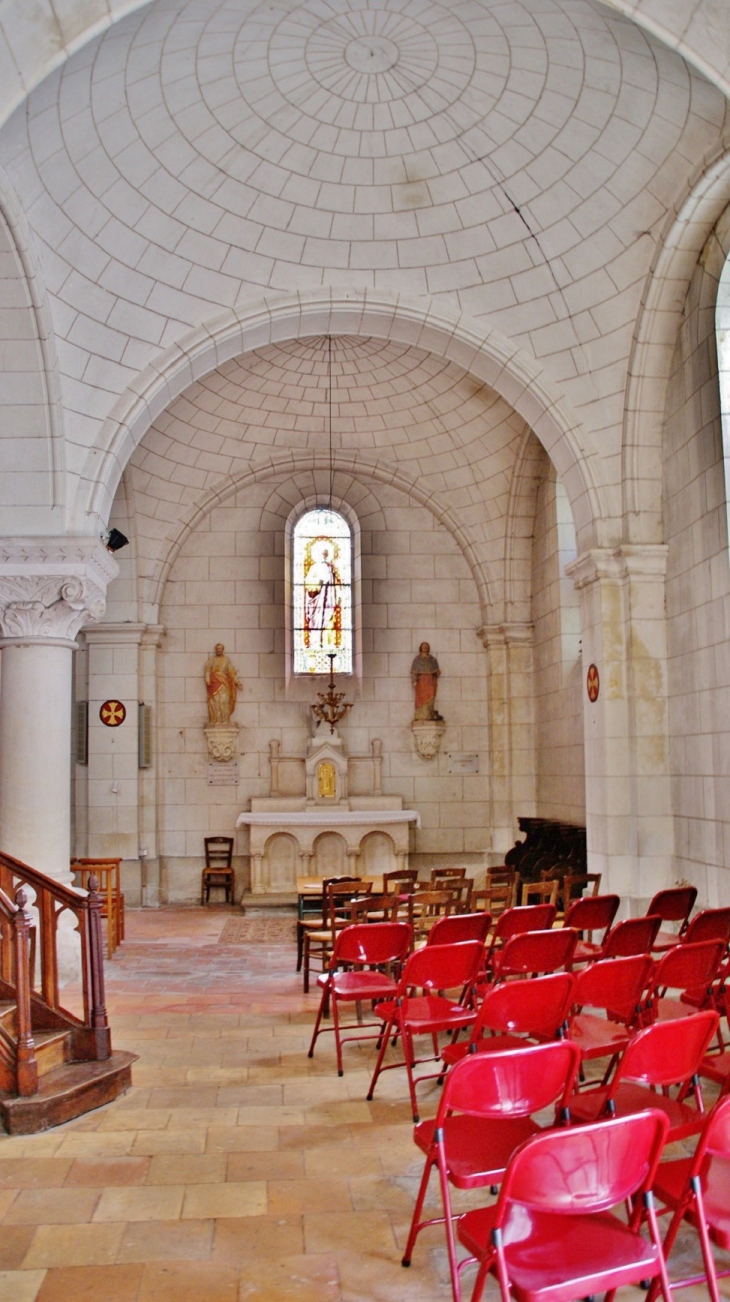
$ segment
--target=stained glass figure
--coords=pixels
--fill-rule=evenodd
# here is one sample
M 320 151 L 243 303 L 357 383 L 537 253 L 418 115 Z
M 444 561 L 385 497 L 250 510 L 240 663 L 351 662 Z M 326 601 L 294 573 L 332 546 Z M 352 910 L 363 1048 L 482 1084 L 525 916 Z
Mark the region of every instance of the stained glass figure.
M 334 673 L 353 673 L 352 586 L 352 538 L 349 524 L 338 512 L 319 507 L 304 514 L 295 525 L 293 536 L 293 604 L 294 672 L 302 674 L 327 674 L 330 669 L 329 653 L 335 652 Z

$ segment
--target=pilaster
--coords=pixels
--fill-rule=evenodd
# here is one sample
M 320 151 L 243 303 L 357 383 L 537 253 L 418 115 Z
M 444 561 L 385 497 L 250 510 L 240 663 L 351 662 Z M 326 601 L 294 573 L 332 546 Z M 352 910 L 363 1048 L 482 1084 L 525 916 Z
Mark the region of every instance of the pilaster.
M 533 625 L 524 621 L 485 626 L 477 632 L 487 652 L 490 755 L 490 797 L 492 850 L 503 855 L 513 844 L 518 832 L 517 819 L 519 815 L 532 815 L 535 811 L 536 789 L 536 769 L 534 703 Z

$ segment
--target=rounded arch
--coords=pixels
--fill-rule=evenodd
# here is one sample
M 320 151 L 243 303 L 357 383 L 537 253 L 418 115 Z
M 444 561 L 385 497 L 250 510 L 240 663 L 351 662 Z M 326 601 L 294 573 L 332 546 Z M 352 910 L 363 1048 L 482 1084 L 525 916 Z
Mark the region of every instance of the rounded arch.
M 655 543 L 663 540 L 662 497 L 662 439 L 668 380 L 691 279 L 711 234 L 730 199 L 730 148 L 704 162 L 680 204 L 674 209 L 657 240 L 656 253 L 646 281 L 629 363 L 625 410 L 622 461 L 624 493 L 624 537 L 629 543 Z
M 181 521 L 169 544 L 166 556 L 161 561 L 151 579 L 150 603 L 158 610 L 170 571 L 185 541 L 214 508 L 251 484 L 279 479 L 303 472 L 329 469 L 329 454 L 307 450 L 298 454 L 287 452 L 228 479 L 211 489 Z M 470 540 L 450 509 L 439 498 L 437 494 L 423 487 L 416 478 L 394 468 L 391 464 L 336 450 L 333 455 L 334 476 L 343 473 L 388 484 L 400 489 L 429 510 L 450 533 L 461 550 L 470 568 L 477 590 L 482 616 L 485 621 L 491 605 L 489 580 Z
M 609 514 L 582 443 L 580 423 L 569 402 L 536 361 L 495 328 L 462 314 L 452 313 L 428 299 L 410 299 L 397 295 L 324 290 L 263 300 L 249 308 L 226 312 L 167 350 L 118 400 L 104 424 L 98 445 L 89 453 L 76 507 L 76 525 L 82 533 L 106 523 L 119 479 L 133 452 L 156 417 L 190 385 L 230 359 L 277 342 L 328 334 L 389 339 L 431 352 L 459 366 L 490 387 L 524 419 L 546 449 L 565 483 L 582 547 L 604 543 L 603 526 Z

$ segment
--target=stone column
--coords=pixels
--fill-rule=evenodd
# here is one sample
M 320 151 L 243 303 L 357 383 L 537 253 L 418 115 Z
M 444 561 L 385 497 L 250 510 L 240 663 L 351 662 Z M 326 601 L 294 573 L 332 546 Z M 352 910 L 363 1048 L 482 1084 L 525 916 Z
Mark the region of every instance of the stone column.
M 98 540 L 91 538 L 49 538 L 0 541 L 0 646 L 2 650 L 2 673 L 0 677 L 0 848 L 59 881 L 70 882 L 71 673 L 75 637 L 84 623 L 102 617 L 107 585 L 118 573 L 118 565 Z
M 490 820 L 493 855 L 502 856 L 514 844 L 519 832 L 517 821 L 519 816 L 529 816 L 535 813 L 536 791 L 536 766 L 533 667 L 533 627 L 531 623 L 515 622 L 486 626 L 477 633 L 487 651 L 490 761 Z
M 667 686 L 667 641 L 664 594 L 667 549 L 664 545 L 624 546 L 616 549 L 592 549 L 565 568 L 581 594 L 586 800 L 589 869 L 603 872 L 602 889 L 622 894 L 631 912 L 641 912 L 655 891 L 671 883 L 674 847 L 671 802 Z M 597 666 L 600 692 L 594 703 L 588 698 L 587 677 L 591 665 Z

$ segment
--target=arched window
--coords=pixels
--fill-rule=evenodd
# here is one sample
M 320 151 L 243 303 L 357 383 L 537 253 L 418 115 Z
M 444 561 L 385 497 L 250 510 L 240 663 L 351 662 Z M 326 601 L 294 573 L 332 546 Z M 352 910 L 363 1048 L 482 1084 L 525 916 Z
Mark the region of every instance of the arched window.
M 327 674 L 332 664 L 335 673 L 353 674 L 353 597 L 352 534 L 349 523 L 342 515 L 330 508 L 318 507 L 303 514 L 295 524 L 293 531 L 291 592 L 292 596 L 293 668 L 295 674 Z

